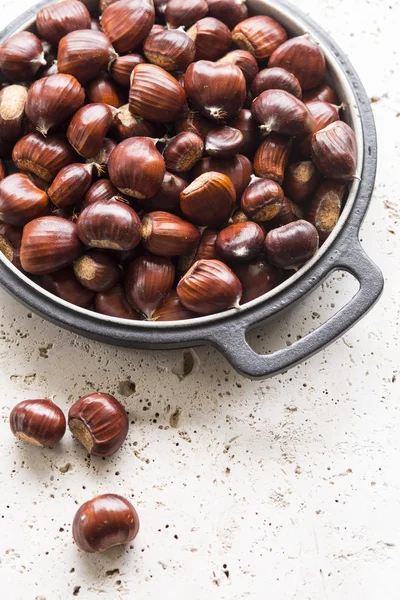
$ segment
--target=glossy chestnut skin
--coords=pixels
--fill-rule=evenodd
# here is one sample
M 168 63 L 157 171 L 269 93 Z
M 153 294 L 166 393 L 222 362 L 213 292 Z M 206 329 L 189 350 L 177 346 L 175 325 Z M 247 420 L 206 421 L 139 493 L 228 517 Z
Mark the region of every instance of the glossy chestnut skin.
M 238 153 L 234 158 L 225 160 L 221 159 L 209 158 L 202 159 L 195 167 L 193 173 L 194 177 L 198 177 L 204 173 L 213 172 L 217 172 L 226 175 L 231 181 L 235 189 L 236 195 L 236 199 L 239 201 L 244 191 L 249 184 L 252 173 L 252 164 L 248 158 Z
M 73 163 L 63 168 L 56 176 L 48 190 L 48 194 L 53 203 L 59 208 L 63 208 L 74 205 L 80 202 L 92 184 L 92 179 L 94 164 L 89 164 Z
M 204 60 L 215 61 L 223 56 L 230 48 L 232 44 L 232 36 L 230 31 L 226 25 L 217 19 L 211 17 L 207 17 L 198 21 L 188 30 L 187 35 L 194 41 L 196 50 L 195 61 Z
M 216 248 L 218 256 L 225 262 L 242 262 L 250 260 L 256 257 L 262 249 L 265 236 L 263 229 L 256 223 L 248 221 L 243 223 L 236 223 L 228 226 L 220 231 L 216 240 Z
M 163 155 L 166 167 L 170 171 L 179 172 L 186 172 L 191 170 L 202 156 L 204 151 L 204 144 L 202 139 L 194 133 L 188 132 L 183 132 L 178 134 L 170 140 L 168 142 L 164 150 Z
M 104 32 L 111 41 L 116 51 L 121 54 L 134 50 L 139 44 L 145 40 L 154 24 L 155 14 L 153 2 L 150 0 L 123 0 L 112 4 L 105 9 L 102 15 L 101 22 L 101 26 Z
M 286 197 L 284 197 L 281 209 L 277 216 L 272 219 L 268 222 L 268 226 L 270 229 L 274 229 L 298 220 L 304 218 L 304 213 L 301 207 L 294 203 Z
M 125 88 L 130 88 L 130 83 L 131 75 L 135 67 L 139 64 L 145 64 L 146 60 L 139 54 L 133 53 L 122 56 L 118 56 L 113 62 L 109 70 L 111 76 L 115 82 Z
M 165 174 L 161 187 L 158 193 L 150 199 L 146 200 L 145 205 L 147 211 L 164 211 L 177 214 L 180 214 L 180 194 L 187 186 L 187 182 L 176 174 L 173 174 L 167 171 Z
M 299 99 L 302 99 L 302 90 L 298 80 L 291 72 L 279 67 L 265 69 L 256 74 L 252 82 L 251 90 L 254 97 L 255 98 L 265 91 L 272 89 L 279 89 L 283 90 Z
M 242 109 L 234 119 L 229 122 L 229 126 L 242 132 L 243 140 L 240 150 L 241 153 L 251 159 L 252 159 L 261 142 L 261 137 L 258 124 L 253 117 L 250 110 L 246 109 Z
M 91 20 L 89 12 L 86 7 L 82 2 L 75 0 L 63 0 L 41 9 L 36 16 L 36 24 L 40 37 L 52 44 L 57 45 L 64 36 L 72 31 L 91 28 Z
M 74 265 L 74 272 L 76 277 L 80 284 L 89 290 L 96 292 L 102 292 L 107 291 L 114 287 L 120 279 L 121 273 L 120 269 L 115 261 L 109 256 L 103 252 L 95 250 L 90 250 L 76 261 Z
M 109 290 L 96 294 L 94 302 L 96 312 L 109 316 L 123 319 L 134 320 L 139 320 L 139 313 L 132 308 L 128 301 L 124 290 L 121 285 L 117 285 Z
M 278 215 L 281 209 L 284 196 L 283 190 L 278 183 L 272 180 L 260 178 L 253 181 L 244 192 L 241 201 L 241 206 L 242 210 L 248 218 L 257 222 L 262 222 L 269 221 Z
M 218 120 L 228 120 L 235 117 L 244 104 L 246 93 L 246 82 L 243 73 L 236 65 L 228 63 L 226 64 L 200 60 L 200 61 L 191 64 L 188 68 L 185 75 L 185 90 L 193 108 L 198 111 L 207 118 Z
M 171 257 L 189 253 L 197 248 L 200 238 L 200 232 L 196 226 L 188 222 L 173 214 L 162 211 L 155 211 L 145 215 L 142 222 L 142 244 L 147 251 L 155 255 Z
M 77 306 L 84 308 L 90 308 L 93 303 L 94 297 L 94 293 L 80 284 L 75 276 L 73 268 L 68 266 L 54 273 L 41 275 L 40 278 L 40 285 L 45 289 L 60 298 Z
M 108 176 L 108 163 L 112 152 L 117 146 L 117 142 L 112 139 L 106 137 L 103 142 L 98 152 L 92 157 L 86 160 L 87 163 L 94 163 L 97 170 L 99 176 Z
M 93 158 L 100 150 L 109 129 L 113 121 L 115 113 L 115 109 L 104 104 L 96 103 L 84 106 L 75 113 L 70 122 L 67 133 L 68 140 L 77 153 L 86 158 Z
M 341 181 L 351 181 L 355 176 L 357 164 L 357 147 L 355 135 L 352 129 L 345 123 L 341 121 L 336 121 L 325 128 L 315 133 L 312 138 L 312 160 L 324 177 Z
M 186 103 L 186 96 L 185 92 L 181 86 L 172 75 L 157 65 L 149 64 L 139 64 L 134 69 L 131 78 L 131 84 L 129 98 L 130 109 L 132 113 L 140 116 L 144 119 L 152 122 L 166 123 L 174 121 L 181 117 L 183 109 Z
M 21 31 L 8 38 L 0 47 L 0 70 L 4 73 L 5 77 L 13 82 L 29 81 L 34 77 L 40 68 L 46 64 L 42 45 L 38 37 L 32 33 L 27 31 Z
M 247 19 L 241 22 L 233 29 L 232 34 L 233 40 L 235 44 L 254 55 L 257 60 L 264 60 L 270 57 L 273 52 L 287 39 L 287 32 L 274 19 L 262 15 L 258 15 Z
M 243 142 L 243 136 L 242 132 L 231 127 L 226 126 L 210 131 L 207 135 L 205 141 L 205 151 L 212 157 L 224 159 L 231 158 L 241 151 Z
M 59 43 L 57 59 L 59 73 L 66 73 L 72 75 L 82 84 L 86 84 L 108 68 L 116 57 L 116 53 L 108 37 L 104 33 L 97 31 L 88 29 L 86 30 L 73 31 L 62 38 Z
M 316 188 L 320 180 L 320 177 L 317 169 L 311 161 L 302 161 L 300 162 L 292 163 L 286 170 L 283 188 L 286 196 L 287 196 L 294 202 L 301 204 L 305 202 L 309 198 Z
M 206 0 L 208 5 L 208 15 L 218 19 L 225 23 L 231 30 L 240 22 L 246 19 L 248 15 L 248 11 L 246 3 L 246 0 Z
M 177 287 L 177 293 L 181 302 L 187 309 L 200 315 L 208 315 L 224 311 L 230 308 L 238 306 L 242 292 L 242 288 L 239 280 L 228 266 L 218 260 L 201 260 L 196 262 L 182 278 Z
M 279 46 L 270 57 L 269 62 L 269 67 L 281 67 L 294 74 L 301 86 L 302 90 L 309 90 L 322 84 L 324 80 L 326 72 L 326 67 L 324 54 L 320 48 L 311 38 L 309 34 L 291 38 Z
M 126 101 L 121 90 L 110 76 L 106 74 L 100 74 L 89 83 L 87 90 L 87 94 L 89 103 L 94 104 L 99 103 L 108 105 L 115 108 L 119 108 L 123 106 Z
M 251 83 L 256 76 L 259 70 L 258 65 L 256 60 L 252 54 L 245 50 L 234 50 L 224 55 L 218 62 L 223 63 L 229 63 L 238 66 L 241 70 L 248 84 Z
M 151 318 L 153 314 L 162 303 L 172 290 L 175 274 L 175 269 L 169 258 L 147 255 L 135 259 L 128 268 L 126 272 L 125 283 L 125 291 L 129 301 L 132 306 L 143 313 L 147 318 Z
M 181 210 L 188 220 L 198 225 L 210 227 L 219 227 L 228 220 L 232 213 L 235 205 L 236 193 L 230 179 L 225 174 L 214 172 L 208 172 L 196 178 L 181 194 Z
M 279 269 L 271 265 L 265 260 L 259 258 L 248 262 L 234 266 L 233 270 L 242 284 L 243 292 L 240 304 L 243 305 L 267 293 L 282 283 L 282 277 Z
M 204 0 L 185 0 L 184 4 L 181 0 L 169 0 L 169 1 L 165 8 L 164 15 L 166 21 L 169 28 L 189 27 L 207 15 L 208 9 L 207 2 Z
M 219 231 L 215 229 L 205 229 L 203 232 L 198 246 L 191 265 L 200 260 L 210 260 L 217 259 L 216 241 L 219 233 Z
M 322 243 L 329 237 L 336 225 L 339 219 L 344 201 L 345 201 L 348 191 L 347 185 L 338 181 L 326 180 L 320 184 L 312 197 L 308 212 L 307 218 L 316 228 L 319 235 L 320 243 Z
M 197 317 L 198 315 L 184 307 L 180 301 L 178 295 L 176 291 L 172 291 L 164 301 L 162 305 L 154 312 L 152 320 L 161 322 L 166 321 L 177 321 L 191 319 Z
M 340 104 L 338 96 L 336 92 L 332 87 L 325 83 L 315 88 L 308 90 L 303 93 L 303 102 L 307 103 L 315 101 L 321 101 L 336 105 Z
M 47 215 L 49 211 L 49 202 L 47 194 L 35 186 L 27 174 L 15 173 L 3 179 L 0 183 L 0 220 L 11 225 L 23 226 L 33 219 Z
M 131 197 L 142 199 L 150 198 L 156 194 L 160 190 L 166 170 L 165 163 L 163 158 L 156 148 L 152 140 L 142 137 L 128 139 L 121 142 L 112 152 L 109 160 L 108 169 L 111 182 L 124 194 Z
M 177 133 L 188 132 L 194 133 L 200 137 L 204 140 L 208 132 L 215 128 L 215 124 L 204 117 L 200 115 L 195 111 L 189 110 L 182 119 L 178 120 L 175 124 L 175 128 Z
M 292 136 L 306 135 L 313 132 L 315 127 L 315 122 L 306 105 L 293 95 L 283 90 L 277 90 L 273 89 L 262 92 L 254 101 L 251 108 L 252 114 L 256 121 L 262 124 L 260 128 L 263 133 L 268 134 L 274 132 L 285 135 Z
M 144 44 L 144 53 L 148 61 L 159 66 L 168 71 L 174 71 L 185 70 L 194 60 L 196 53 L 196 47 L 194 41 L 185 32 L 180 30 L 171 29 L 169 30 L 164 30 L 149 36 Z
M 297 270 L 300 266 L 312 258 L 318 249 L 319 241 L 318 233 L 314 225 L 304 220 L 299 220 L 272 230 L 268 233 L 265 240 L 265 249 L 270 263 L 284 269 L 293 269 Z
M 81 550 L 91 553 L 104 551 L 113 546 L 130 542 L 134 540 L 139 530 L 139 519 L 136 511 L 130 502 L 121 496 L 114 494 L 105 494 L 96 497 L 81 506 L 74 517 L 72 531 L 75 542 Z
M 61 409 L 51 399 L 37 399 L 23 401 L 14 406 L 10 413 L 10 427 L 12 432 L 18 439 L 40 447 L 51 447 L 60 441 L 65 434 L 66 426 L 66 419 Z
M 25 226 L 23 232 L 21 246 L 21 263 L 24 270 L 29 273 L 34 274 L 43 274 L 55 272 L 65 266 L 69 265 L 81 255 L 83 251 L 83 245 L 78 236 L 76 224 L 66 219 L 55 216 L 45 216 L 32 221 Z
M 112 129 L 116 138 L 120 141 L 133 137 L 149 137 L 156 138 L 158 133 L 158 125 L 145 120 L 137 115 L 133 115 L 130 110 L 128 104 L 121 107 L 114 118 Z
M 32 173 L 36 175 L 46 182 L 51 182 L 60 170 L 67 165 L 76 162 L 76 155 L 67 141 L 60 137 L 54 136 L 50 136 L 46 138 L 39 134 L 32 133 L 23 137 L 15 144 L 12 155 L 13 161 L 18 169 Z
M 91 186 L 86 193 L 83 199 L 82 208 L 85 208 L 91 204 L 99 200 L 110 200 L 115 197 L 119 197 L 119 192 L 117 188 L 113 185 L 109 179 L 101 179 L 91 185 Z
M 14 143 L 22 136 L 24 121 L 26 103 L 28 92 L 24 86 L 18 85 L 10 85 L 0 90 L 0 138 Z
M 254 160 L 254 169 L 257 176 L 273 180 L 281 185 L 283 183 L 285 170 L 289 161 L 292 144 L 292 139 L 288 137 L 273 133 L 266 138 L 257 151 Z
M 326 102 L 318 101 L 307 102 L 306 105 L 314 120 L 315 125 L 313 132 L 308 135 L 296 138 L 294 142 L 294 150 L 296 155 L 300 158 L 309 159 L 311 156 L 312 137 L 314 133 L 326 127 L 330 124 L 339 120 L 339 111 L 340 107 Z
M 78 218 L 77 227 L 78 234 L 83 243 L 87 246 L 94 248 L 121 250 L 129 250 L 134 248 L 140 243 L 141 237 L 141 224 L 140 219 L 136 212 L 128 205 L 117 200 L 112 199 L 110 200 L 100 200 L 84 209 Z

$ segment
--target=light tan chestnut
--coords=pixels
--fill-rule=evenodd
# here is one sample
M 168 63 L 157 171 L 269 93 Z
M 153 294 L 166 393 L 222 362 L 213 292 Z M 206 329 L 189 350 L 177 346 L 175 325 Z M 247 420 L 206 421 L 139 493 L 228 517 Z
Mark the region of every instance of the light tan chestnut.
M 108 37 L 102 32 L 87 29 L 85 30 L 73 31 L 62 38 L 59 45 L 57 59 L 59 73 L 66 73 L 74 76 L 81 84 L 85 84 L 100 74 L 103 70 L 107 70 L 115 59 L 117 55 Z
M 131 263 L 127 270 L 125 280 L 125 289 L 127 297 L 132 306 L 144 314 L 147 318 L 151 318 L 156 309 L 159 308 L 172 289 L 175 275 L 175 269 L 170 259 L 157 256 L 147 255 L 138 258 Z
M 185 70 L 194 60 L 196 53 L 196 49 L 194 41 L 183 31 L 175 29 L 161 31 L 148 37 L 144 45 L 144 53 L 148 61 L 159 66 L 168 71 Z
M 12 142 L 16 142 L 22 135 L 26 103 L 28 91 L 24 86 L 18 85 L 10 85 L 0 90 L 0 139 Z
M 144 216 L 142 223 L 142 244 L 144 248 L 153 254 L 163 256 L 177 256 L 189 253 L 197 248 L 200 238 L 200 231 L 196 226 L 188 222 L 173 214 L 162 211 L 155 211 Z
M 326 69 L 325 58 L 323 53 L 319 46 L 312 40 L 308 33 L 305 35 L 291 38 L 279 46 L 270 57 L 269 63 L 269 67 L 281 67 L 294 74 L 298 80 L 303 90 L 309 90 L 322 84 L 325 77 Z
M 6 78 L 14 82 L 28 81 L 34 78 L 39 69 L 46 64 L 43 47 L 38 37 L 32 33 L 27 31 L 21 31 L 8 38 L 0 47 L 0 69 L 4 74 Z
M 63 167 L 76 161 L 76 155 L 72 148 L 64 138 L 56 136 L 50 136 L 46 138 L 39 134 L 31 133 L 20 139 L 14 147 L 12 155 L 13 161 L 18 169 L 32 173 L 47 182 L 52 181 L 57 174 Z
M 84 106 L 76 112 L 70 122 L 67 133 L 68 140 L 77 153 L 86 158 L 92 158 L 99 152 L 113 121 L 116 112 L 115 108 L 104 104 L 96 103 Z
M 241 22 L 233 29 L 232 34 L 233 40 L 238 46 L 254 55 L 257 60 L 264 60 L 270 57 L 273 52 L 287 39 L 287 33 L 279 23 L 273 19 L 267 16 L 258 15 L 247 19 Z
M 284 178 L 285 170 L 289 161 L 292 144 L 292 139 L 286 136 L 272 133 L 266 138 L 257 151 L 254 160 L 254 169 L 257 176 L 273 180 L 282 185 Z
M 312 159 L 319 170 L 326 178 L 342 181 L 351 181 L 355 176 L 357 164 L 357 148 L 355 135 L 352 129 L 345 123 L 341 121 L 337 121 L 314 134 L 312 140 Z
M 267 90 L 259 95 L 254 101 L 251 108 L 252 114 L 256 121 L 260 123 L 262 132 L 266 134 L 273 132 L 279 133 L 284 135 L 293 136 L 305 135 L 313 132 L 315 128 L 315 122 L 306 105 L 293 95 L 283 90 Z
M 68 206 L 72 206 L 80 202 L 92 184 L 92 179 L 94 164 L 89 164 L 74 163 L 63 168 L 56 176 L 48 190 L 48 194 L 53 203 L 59 208 L 64 208 Z
M 57 45 L 63 36 L 73 31 L 91 28 L 91 20 L 89 11 L 83 3 L 77 0 L 62 0 L 43 8 L 37 13 L 36 20 L 36 24 L 40 37 L 46 40 L 52 44 Z
M 226 175 L 215 172 L 209 172 L 199 176 L 181 193 L 181 208 L 184 215 L 195 224 L 210 227 L 216 227 L 220 226 L 228 220 L 232 213 L 235 205 L 236 193 L 231 181 Z
M 20 173 L 13 173 L 0 182 L 0 221 L 13 225 L 19 226 L 23 226 L 31 220 L 47 215 L 49 211 L 49 201 L 46 193 L 35 186 L 28 175 Z
M 104 32 L 111 41 L 116 51 L 122 54 L 134 50 L 148 35 L 154 23 L 155 15 L 153 0 L 124 0 L 113 3 L 104 10 L 101 20 L 101 26 Z

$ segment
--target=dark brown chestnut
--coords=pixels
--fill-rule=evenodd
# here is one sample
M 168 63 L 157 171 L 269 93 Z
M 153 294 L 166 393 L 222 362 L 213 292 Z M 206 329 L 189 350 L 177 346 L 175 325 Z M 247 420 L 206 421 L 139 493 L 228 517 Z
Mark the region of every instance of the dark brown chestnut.
M 180 214 L 180 194 L 187 186 L 187 182 L 183 179 L 175 174 L 166 171 L 161 188 L 157 194 L 150 199 L 146 200 L 145 206 L 147 211 L 163 211 Z
M 114 494 L 106 494 L 96 497 L 82 505 L 75 515 L 72 528 L 73 535 L 75 542 L 80 549 L 86 552 L 102 552 L 113 546 L 133 541 L 137 535 L 139 528 L 139 519 L 136 511 L 130 502 L 121 496 Z
M 74 437 L 79 440 L 89 453 L 95 456 L 106 457 L 116 452 L 122 445 L 127 435 L 129 427 L 129 422 L 127 414 L 124 408 L 116 398 L 109 394 L 101 392 L 86 395 L 81 398 L 71 406 L 68 415 L 68 425 Z
M 171 257 L 189 253 L 197 248 L 200 238 L 200 232 L 197 227 L 175 215 L 162 211 L 155 211 L 145 215 L 142 222 L 142 243 L 145 249 L 155 255 Z
M 233 29 L 232 34 L 233 40 L 238 46 L 254 55 L 257 60 L 264 60 L 270 57 L 273 52 L 287 39 L 287 34 L 284 28 L 276 21 L 268 16 L 258 15 L 242 21 Z
M 243 195 L 241 201 L 241 208 L 248 218 L 257 222 L 262 222 L 269 221 L 278 215 L 281 209 L 284 196 L 283 190 L 277 182 L 269 179 L 262 178 L 256 179 L 248 186 Z
M 88 164 L 74 163 L 63 168 L 56 176 L 48 190 L 48 194 L 53 203 L 59 208 L 64 208 L 68 206 L 72 206 L 82 201 L 84 196 L 92 184 L 93 164 Z
M 238 114 L 236 118 L 229 122 L 229 125 L 235 129 L 240 130 L 243 136 L 243 140 L 240 153 L 252 159 L 262 140 L 261 139 L 260 131 L 257 123 L 253 117 L 250 110 L 246 109 L 242 109 Z
M 169 28 L 189 27 L 204 17 L 208 11 L 208 6 L 206 0 L 185 0 L 184 4 L 181 0 L 169 0 L 165 8 L 164 15 L 166 21 Z
M 351 181 L 355 176 L 357 165 L 357 151 L 356 138 L 352 129 L 345 123 L 341 121 L 336 121 L 325 128 L 315 133 L 312 138 L 312 159 L 315 164 L 324 177 L 341 181 Z
M 224 22 L 231 30 L 239 23 L 248 18 L 248 9 L 246 4 L 246 0 L 206 0 L 208 5 L 209 10 L 208 15 L 216 18 Z
M 320 184 L 312 198 L 309 208 L 307 218 L 316 228 L 319 235 L 320 243 L 323 243 L 330 235 L 338 222 L 341 212 L 343 204 L 347 196 L 348 188 L 346 184 L 336 181 L 327 180 Z
M 263 229 L 256 223 L 247 220 L 247 222 L 237 223 L 230 225 L 220 231 L 216 240 L 216 248 L 218 256 L 225 262 L 241 262 L 250 260 L 256 257 L 262 249 L 265 236 Z
M 296 270 L 302 265 L 314 256 L 318 249 L 319 241 L 318 233 L 314 225 L 304 220 L 299 220 L 272 230 L 267 235 L 265 241 L 265 248 L 269 262 L 283 269 L 292 269 Z
M 205 229 L 202 234 L 197 250 L 194 256 L 193 264 L 200 260 L 210 260 L 217 259 L 216 241 L 219 233 L 219 231 L 214 229 Z
M 159 16 L 163 16 L 165 12 L 165 10 L 169 0 L 153 0 L 154 2 L 155 10 L 157 15 Z
M 90 27 L 92 30 L 101 32 L 102 30 L 100 24 L 100 22 L 98 18 L 91 18 L 91 27 Z
M 301 86 L 302 90 L 308 90 L 316 87 L 323 83 L 325 77 L 326 71 L 325 57 L 321 49 L 311 38 L 310 34 L 307 34 L 289 39 L 280 45 L 271 56 L 269 60 L 269 67 L 280 67 L 294 74 Z
M 269 292 L 276 287 L 282 282 L 282 277 L 279 269 L 271 265 L 261 258 L 241 264 L 235 265 L 233 269 L 236 275 L 242 284 L 243 292 L 240 304 L 243 305 Z
M 212 157 L 224 159 L 231 158 L 241 151 L 243 142 L 243 135 L 241 131 L 232 127 L 227 126 L 212 130 L 207 135 L 205 141 L 205 151 Z
M 239 280 L 230 268 L 219 260 L 201 260 L 196 262 L 182 278 L 177 287 L 177 293 L 180 301 L 187 309 L 192 311 L 201 315 L 208 315 L 224 311 L 234 307 L 238 307 L 242 293 L 242 288 Z
M 230 31 L 226 25 L 217 19 L 211 17 L 207 17 L 198 21 L 188 30 L 187 35 L 195 42 L 196 53 L 195 57 L 196 61 L 202 60 L 215 61 L 223 56 L 230 48 L 232 44 L 232 36 Z
M 219 59 L 218 63 L 229 63 L 238 66 L 241 70 L 245 78 L 247 83 L 251 83 L 259 71 L 257 62 L 252 54 L 245 50 L 234 50 L 229 52 L 221 58 Z
M 284 197 L 281 209 L 278 215 L 267 223 L 270 230 L 304 218 L 304 212 L 298 205 L 294 203 L 286 197 Z
M 46 65 L 46 61 L 44 55 L 43 47 L 38 37 L 32 33 L 27 31 L 20 31 L 7 39 L 0 47 L 0 69 L 6 78 L 14 82 L 18 82 L 31 80 L 42 66 Z
M 221 173 L 213 172 L 208 172 L 196 178 L 181 194 L 181 208 L 184 215 L 195 224 L 210 227 L 216 227 L 220 226 L 226 222 L 232 214 L 235 204 L 236 193 L 231 181 L 227 176 Z
M 7 141 L 16 142 L 22 136 L 26 103 L 28 92 L 24 86 L 18 85 L 10 85 L 0 90 L 0 138 Z
M 204 140 L 206 136 L 209 131 L 215 128 L 215 123 L 211 122 L 207 119 L 197 113 L 197 112 L 189 110 L 182 119 L 178 120 L 175 124 L 175 128 L 177 133 L 188 132 L 194 133 L 200 137 Z
M 85 208 L 78 218 L 77 229 L 79 237 L 85 245 L 93 248 L 97 248 L 119 250 L 129 250 L 136 247 L 140 243 L 141 237 L 141 222 L 139 217 L 135 211 L 125 203 L 112 199 L 110 200 L 100 200 L 92 204 Z
M 61 409 L 50 399 L 37 399 L 23 401 L 14 406 L 10 413 L 10 427 L 12 432 L 18 439 L 33 445 L 41 447 L 49 447 L 54 445 L 60 441 L 65 434 L 66 426 L 66 419 Z
M 49 211 L 49 201 L 46 193 L 35 186 L 28 175 L 20 173 L 13 173 L 0 182 L 0 220 L 11 225 L 22 226 L 34 219 L 47 215 Z
M 76 156 L 72 148 L 64 138 L 55 136 L 50 136 L 46 138 L 39 134 L 34 133 L 30 133 L 18 141 L 14 147 L 12 157 L 13 161 L 18 169 L 32 173 L 36 175 L 44 181 L 51 182 L 61 169 L 67 165 L 76 162 Z
M 151 318 L 156 309 L 160 306 L 171 291 L 174 281 L 175 273 L 175 269 L 171 261 L 165 257 L 147 255 L 138 258 L 131 263 L 127 270 L 125 280 L 125 289 L 127 297 L 132 306 L 143 313 L 147 318 Z
M 241 196 L 248 185 L 252 174 L 252 165 L 249 159 L 239 153 L 234 158 L 225 160 L 221 159 L 209 158 L 202 159 L 195 167 L 193 173 L 196 178 L 205 173 L 212 172 L 216 172 L 224 174 L 230 179 L 235 189 L 237 200 L 240 200 Z
M 97 103 L 95 104 L 89 104 L 83 107 L 76 112 L 70 122 L 67 133 L 67 137 L 71 145 L 75 150 L 79 154 L 85 158 L 92 158 L 99 152 L 109 129 L 113 121 L 115 115 L 116 109 L 104 104 Z
M 130 86 L 131 75 L 134 69 L 138 64 L 143 64 L 147 62 L 140 54 L 133 53 L 122 56 L 118 56 L 113 62 L 109 70 L 111 76 L 116 82 L 118 84 L 125 88 L 129 88 Z
M 89 29 L 85 30 L 73 31 L 62 38 L 59 43 L 57 60 L 59 73 L 66 73 L 74 76 L 81 84 L 85 84 L 100 74 L 103 70 L 107 70 L 115 59 L 117 55 L 109 39 L 104 33 Z
M 254 101 L 251 108 L 252 114 L 256 121 L 261 123 L 260 129 L 263 133 L 268 134 L 274 132 L 285 135 L 292 136 L 305 135 L 313 132 L 315 127 L 315 122 L 306 105 L 299 99 L 285 91 L 272 89 L 261 93 Z
M 123 106 L 126 101 L 125 97 L 112 78 L 104 73 L 98 76 L 89 83 L 87 90 L 88 101 L 92 104 L 99 103 L 108 105 L 115 108 L 119 108 Z
M 54 273 L 46 274 L 40 276 L 40 285 L 45 289 L 51 293 L 65 301 L 69 302 L 77 306 L 84 308 L 90 308 L 93 302 L 94 297 L 94 293 L 82 285 L 75 276 L 73 268 L 68 266 Z
M 302 161 L 300 162 L 292 163 L 286 170 L 283 188 L 286 195 L 294 202 L 302 204 L 309 198 L 316 188 L 320 180 L 320 177 L 317 169 L 312 161 Z
M 119 191 L 113 185 L 109 179 L 101 179 L 94 183 L 88 190 L 85 195 L 83 199 L 82 207 L 85 208 L 91 204 L 99 200 L 111 200 L 111 199 L 119 196 Z
M 90 250 L 76 261 L 74 265 L 74 272 L 77 279 L 84 287 L 95 292 L 103 292 L 111 289 L 116 285 L 120 278 L 121 272 L 116 262 L 109 256 L 103 252 L 95 250 Z
M 69 265 L 81 255 L 83 251 L 83 245 L 78 236 L 76 224 L 66 219 L 55 216 L 46 216 L 33 220 L 24 227 L 21 246 L 21 263 L 24 270 L 29 273 L 34 274 L 43 274 L 55 272 L 65 266 Z
M 127 299 L 124 289 L 119 284 L 107 291 L 96 294 L 94 303 L 95 305 L 95 310 L 99 313 L 109 316 L 124 319 L 135 320 L 139 320 L 139 313 L 132 308 Z
M 5 165 L 3 160 L 1 158 L 0 161 L 0 182 L 6 177 L 8 173 L 7 170 L 6 165 Z
M 313 132 L 305 136 L 297 137 L 294 143 L 294 150 L 296 155 L 300 158 L 309 159 L 311 155 L 312 134 L 339 120 L 339 111 L 340 107 L 326 102 L 318 101 L 314 101 L 306 104 L 306 105 L 314 120 L 315 124 Z
M 85 5 L 81 2 L 77 0 L 63 0 L 43 8 L 37 13 L 36 20 L 36 24 L 40 37 L 52 44 L 57 45 L 64 36 L 72 31 L 91 28 L 91 20 L 89 12 Z
M 133 137 L 149 137 L 156 138 L 158 133 L 158 128 L 157 124 L 146 121 L 142 118 L 136 115 L 132 114 L 129 108 L 129 104 L 126 104 L 119 109 L 114 118 L 113 125 L 113 129 L 114 133 L 120 142 L 121 141 Z
M 184 307 L 180 301 L 178 295 L 176 291 L 172 291 L 169 295 L 164 301 L 162 305 L 154 312 L 152 320 L 161 322 L 166 321 L 177 321 L 191 319 L 197 317 L 198 315 Z
M 283 90 L 299 99 L 302 99 L 302 90 L 298 80 L 291 72 L 279 67 L 265 69 L 256 74 L 253 80 L 251 88 L 252 93 L 255 98 L 265 91 L 273 89 L 278 89 Z
M 98 173 L 99 177 L 103 176 L 108 178 L 108 163 L 112 152 L 117 146 L 117 142 L 109 138 L 105 138 L 98 152 L 92 157 L 86 160 L 87 163 L 94 163 Z
M 145 40 L 154 24 L 155 16 L 154 4 L 152 0 L 124 0 L 113 3 L 104 10 L 101 20 L 101 26 L 104 32 L 111 41 L 116 51 L 121 54 L 134 50 L 137 46 Z
M 332 87 L 325 83 L 315 88 L 308 90 L 303 93 L 303 102 L 307 103 L 319 100 L 325 102 L 336 105 L 340 104 L 336 91 Z
M 289 161 L 292 144 L 292 139 L 288 137 L 277 134 L 270 134 L 264 141 L 258 149 L 254 158 L 254 169 L 257 176 L 273 180 L 282 185 L 284 178 L 285 170 Z
M 182 132 L 177 135 L 168 141 L 163 153 L 166 167 L 168 170 L 176 172 L 186 172 L 191 170 L 202 156 L 204 151 L 204 144 L 202 138 L 194 133 L 188 132 Z
M 196 53 L 196 48 L 195 43 L 191 37 L 183 31 L 176 29 L 164 30 L 148 37 L 144 45 L 144 53 L 148 61 L 159 66 L 168 71 L 185 70 L 194 60 Z

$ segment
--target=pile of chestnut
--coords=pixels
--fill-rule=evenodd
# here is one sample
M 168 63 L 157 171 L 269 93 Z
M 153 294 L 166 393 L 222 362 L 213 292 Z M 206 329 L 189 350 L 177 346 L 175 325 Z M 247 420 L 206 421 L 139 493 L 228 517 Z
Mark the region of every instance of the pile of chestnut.
M 92 16 L 80 0 L 63 0 L 38 11 L 35 32 L 22 31 L 10 37 L 0 48 L 0 69 L 3 75 L 0 99 L 0 249 L 13 264 L 63 300 L 114 317 L 172 322 L 220 312 L 250 301 L 270 291 L 311 258 L 334 229 L 356 171 L 357 155 L 354 131 L 341 119 L 337 92 L 327 83 L 324 53 L 309 34 L 289 39 L 287 31 L 270 16 L 249 16 L 246 0 L 100 0 L 99 16 Z

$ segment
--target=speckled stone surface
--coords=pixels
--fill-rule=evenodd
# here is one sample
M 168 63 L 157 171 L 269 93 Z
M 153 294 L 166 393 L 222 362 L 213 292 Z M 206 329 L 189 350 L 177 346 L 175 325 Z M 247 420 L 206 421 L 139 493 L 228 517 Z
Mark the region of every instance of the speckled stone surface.
M 2 388 L 0 446 L 0 597 L 9 600 L 122 599 L 265 600 L 342 600 L 346 597 L 365 600 L 397 600 L 400 557 L 399 505 L 400 497 L 400 427 L 398 362 L 399 310 L 399 184 L 400 104 L 398 34 L 400 1 L 297 0 L 296 4 L 309 13 L 334 36 L 355 65 L 371 98 L 378 128 L 380 150 L 378 179 L 372 207 L 362 231 L 363 246 L 385 272 L 386 288 L 382 300 L 372 312 L 340 341 L 304 364 L 283 375 L 264 382 L 250 382 L 239 377 L 216 351 L 204 347 L 196 350 L 199 361 L 192 374 L 180 379 L 183 351 L 148 352 L 119 349 L 82 339 L 41 320 L 0 290 L 0 367 Z M 115 394 L 128 410 L 131 423 L 128 439 L 119 453 L 107 460 L 90 459 L 68 433 L 58 447 L 52 450 L 35 449 L 13 439 L 8 426 L 9 409 L 23 399 L 51 396 L 66 411 L 77 398 L 97 389 Z M 141 519 L 141 532 L 131 547 L 116 548 L 102 555 L 83 555 L 71 541 L 71 522 L 79 504 L 104 491 L 120 493 L 135 503 Z M 326 319 L 358 289 L 352 277 L 337 274 L 303 303 L 274 324 L 252 333 L 252 343 L 259 351 L 283 347 Z M 34 2 L 1 0 L 2 26 Z

